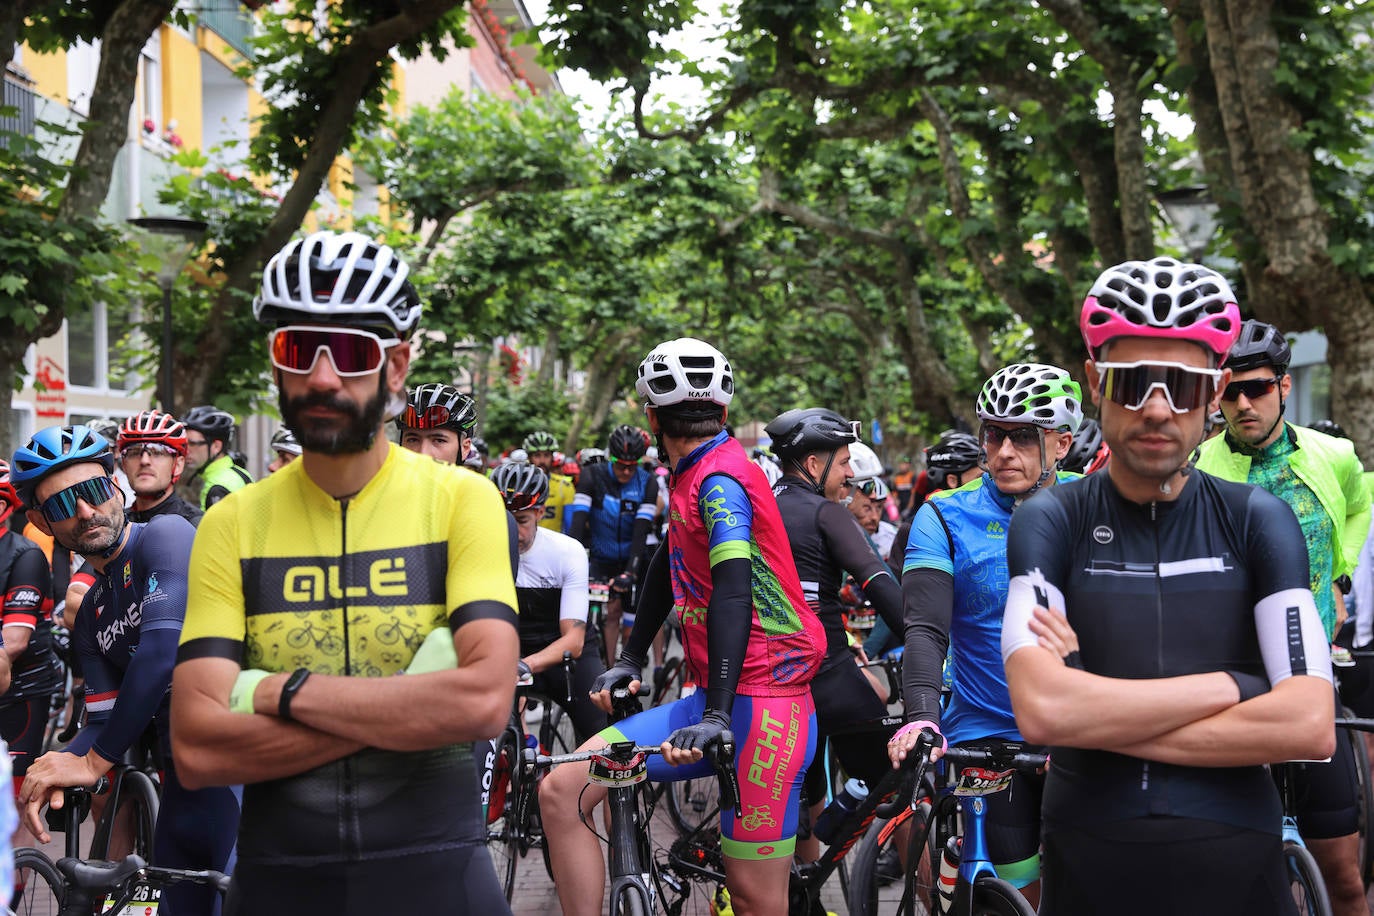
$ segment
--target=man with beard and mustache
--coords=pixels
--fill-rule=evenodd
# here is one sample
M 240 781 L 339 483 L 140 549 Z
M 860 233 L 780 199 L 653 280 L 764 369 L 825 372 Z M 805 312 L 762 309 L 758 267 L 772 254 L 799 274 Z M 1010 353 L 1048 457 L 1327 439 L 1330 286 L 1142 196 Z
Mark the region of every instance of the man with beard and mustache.
M 30 765 L 18 795 L 24 823 L 43 843 L 49 841 L 41 806 L 61 797 L 61 787 L 91 785 L 115 765 L 152 722 L 159 738 L 164 773 L 161 806 L 154 836 L 153 863 L 171 867 L 230 870 L 239 810 L 235 792 L 229 788 L 187 790 L 170 747 L 169 687 L 185 610 L 188 563 L 195 530 L 188 520 L 176 514 L 157 515 L 145 524 L 127 523 L 121 495 L 112 478 L 114 459 L 106 440 L 85 426 L 45 428 L 14 453 L 10 475 L 32 523 L 62 546 L 87 559 L 97 576 L 73 622 L 72 643 L 85 675 L 88 723 L 65 750 L 46 754 Z M 216 913 L 219 897 L 215 889 L 176 884 L 164 893 L 171 914 Z
M 1026 740 L 1053 748 L 1042 808 L 1042 915 L 1099 914 L 1109 899 L 1114 913 L 1281 914 L 1295 912 L 1284 861 L 1279 796 L 1264 765 L 1275 761 L 1324 759 L 1336 748 L 1330 655 L 1310 587 L 1304 536 L 1288 505 L 1268 492 L 1192 469 L 1190 459 L 1231 375 L 1223 365 L 1240 328 L 1239 309 L 1226 279 L 1206 267 L 1160 258 L 1113 265 L 1098 278 L 1081 307 L 1080 328 L 1089 352 L 1085 371 L 1112 459 L 1106 470 L 1044 491 L 1023 503 L 1011 520 L 1007 546 L 1008 586 L 1001 648 L 1016 722 Z M 1207 862 L 1184 881 L 1154 881 L 1181 862 Z
M 237 863 L 226 912 L 261 914 L 321 914 L 394 911 L 398 887 L 414 912 L 509 913 L 487 851 L 470 743 L 499 733 L 511 713 L 519 648 L 512 563 L 515 546 L 501 497 L 484 477 L 389 443 L 383 421 L 403 411 L 411 337 L 422 309 L 405 264 L 388 248 L 361 234 L 323 231 L 292 242 L 268 262 L 253 314 L 272 328 L 270 350 L 284 421 L 303 449 L 300 459 L 211 508 L 200 526 L 192 553 L 188 613 L 175 675 L 174 746 L 188 780 L 197 785 L 245 784 Z
M 1282 420 L 1292 381 L 1288 371 L 1292 351 L 1284 335 L 1273 326 L 1253 319 L 1245 321 L 1226 361 L 1233 375 L 1220 397 L 1226 432 L 1204 443 L 1196 466 L 1223 479 L 1253 484 L 1281 498 L 1293 509 L 1306 539 L 1311 589 L 1329 642 L 1333 640 L 1346 614 L 1332 581 L 1353 574 L 1370 522 L 1370 500 L 1363 481 L 1363 469 L 1351 442 Z M 1357 811 L 1359 801 L 1352 744 L 1342 739 L 1330 763 L 1303 764 L 1294 771 L 1298 818 L 1304 841 L 1321 868 L 1335 916 L 1370 913 L 1361 876 Z

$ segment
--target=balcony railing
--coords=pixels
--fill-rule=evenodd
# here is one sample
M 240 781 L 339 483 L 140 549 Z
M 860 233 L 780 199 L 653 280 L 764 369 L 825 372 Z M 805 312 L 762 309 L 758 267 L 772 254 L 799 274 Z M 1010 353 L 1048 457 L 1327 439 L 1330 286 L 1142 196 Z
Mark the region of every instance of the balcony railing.
M 250 12 L 239 4 L 239 0 L 200 0 L 197 16 L 199 23 L 219 35 L 222 39 L 246 58 L 253 56 L 249 40 L 254 33 L 254 20 Z
M 13 73 L 5 73 L 3 79 L 3 95 L 0 104 L 0 132 L 12 132 L 28 137 L 34 136 L 35 126 L 35 93 Z M 6 144 L 8 138 L 0 133 L 0 145 Z

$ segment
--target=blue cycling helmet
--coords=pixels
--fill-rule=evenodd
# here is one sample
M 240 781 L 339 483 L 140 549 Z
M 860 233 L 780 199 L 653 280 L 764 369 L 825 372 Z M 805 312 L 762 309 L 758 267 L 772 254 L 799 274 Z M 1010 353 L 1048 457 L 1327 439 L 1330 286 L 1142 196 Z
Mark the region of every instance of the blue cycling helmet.
M 67 427 L 49 427 L 37 432 L 28 443 L 15 451 L 11 464 L 11 480 L 25 506 L 32 508 L 36 502 L 35 491 L 41 480 L 53 472 L 70 465 L 88 462 L 99 463 L 108 475 L 114 471 L 114 457 L 107 439 L 83 424 Z

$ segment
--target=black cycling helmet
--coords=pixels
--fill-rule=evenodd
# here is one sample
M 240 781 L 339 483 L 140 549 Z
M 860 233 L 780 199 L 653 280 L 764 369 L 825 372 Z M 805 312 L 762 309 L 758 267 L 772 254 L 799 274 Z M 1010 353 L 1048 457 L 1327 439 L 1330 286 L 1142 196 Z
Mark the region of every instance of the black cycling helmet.
M 554 435 L 544 430 L 538 430 L 527 435 L 521 445 L 527 453 L 546 452 L 552 453 L 558 449 L 558 443 Z
M 549 491 L 549 479 L 543 470 L 537 466 L 526 462 L 510 461 L 499 466 L 492 472 L 491 480 L 501 494 L 507 510 L 513 512 L 540 507 L 546 502 Z
M 1309 428 L 1327 435 L 1339 438 L 1349 439 L 1349 437 L 1342 427 L 1332 419 L 1321 419 L 1309 424 Z
M 847 420 L 833 411 L 823 408 L 806 408 L 787 411 L 777 417 L 765 427 L 765 432 L 772 440 L 772 451 L 785 462 L 800 462 L 808 455 L 818 452 L 834 452 L 842 446 L 859 441 L 857 422 Z
M 973 468 L 980 466 L 983 460 L 983 450 L 978 438 L 968 432 L 946 431 L 937 442 L 925 449 L 925 462 L 928 473 L 942 488 L 946 477 L 950 474 L 960 475 Z
M 207 438 L 226 442 L 232 437 L 236 423 L 232 415 L 211 405 L 203 405 L 192 408 L 181 420 L 187 428 L 198 431 Z
M 823 408 L 803 408 L 784 412 L 765 427 L 765 432 L 772 440 L 771 448 L 786 467 L 789 463 L 817 494 L 825 496 L 825 484 L 838 449 L 859 441 L 857 421 L 848 421 L 833 411 Z M 807 456 L 815 453 L 826 453 L 826 462 L 818 478 L 814 478 L 801 466 Z
M 472 398 L 451 385 L 440 383 L 428 383 L 416 387 L 408 395 L 405 409 L 394 420 L 397 429 L 449 429 L 470 435 L 477 425 L 476 405 Z
M 643 458 L 647 451 L 649 443 L 649 436 L 645 431 L 637 427 L 629 425 L 621 425 L 611 432 L 608 444 L 608 453 L 612 460 L 624 462 L 637 462 Z
M 1078 473 L 1086 473 L 1089 466 L 1093 464 L 1103 443 L 1103 436 L 1100 426 L 1095 419 L 1085 418 L 1074 435 L 1066 456 L 1060 463 L 1061 468 L 1067 471 Z
M 1283 334 L 1272 325 L 1252 319 L 1242 322 L 1239 336 L 1229 352 L 1225 365 L 1236 372 L 1251 370 L 1268 366 L 1272 367 L 1277 375 L 1286 375 L 1292 357 L 1291 348 Z

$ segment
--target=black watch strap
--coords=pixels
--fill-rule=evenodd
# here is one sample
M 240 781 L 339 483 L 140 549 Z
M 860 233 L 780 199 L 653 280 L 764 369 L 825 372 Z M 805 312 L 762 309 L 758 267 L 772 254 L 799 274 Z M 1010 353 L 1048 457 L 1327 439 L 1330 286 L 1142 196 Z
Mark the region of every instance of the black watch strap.
M 299 668 L 290 675 L 281 692 L 278 709 L 278 717 L 287 720 L 291 719 L 290 709 L 291 703 L 296 694 L 311 674 L 310 670 L 306 668 Z

